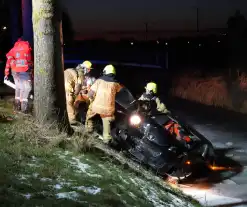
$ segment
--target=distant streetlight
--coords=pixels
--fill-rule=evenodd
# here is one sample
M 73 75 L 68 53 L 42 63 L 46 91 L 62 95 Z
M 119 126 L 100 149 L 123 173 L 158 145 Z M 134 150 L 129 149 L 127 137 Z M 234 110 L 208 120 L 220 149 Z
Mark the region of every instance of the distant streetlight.
M 132 45 L 135 43 L 131 42 L 131 46 Z
M 159 41 L 155 41 L 157 42 L 158 45 L 159 43 Z
M 190 41 L 188 41 L 188 44 L 190 44 Z
M 166 45 L 168 45 L 167 41 L 165 44 Z
M 1 29 L 6 30 L 8 28 L 5 26 Z
M 219 43 L 222 41 L 218 40 L 218 44 Z
M 199 47 L 201 47 L 201 44 L 199 44 Z

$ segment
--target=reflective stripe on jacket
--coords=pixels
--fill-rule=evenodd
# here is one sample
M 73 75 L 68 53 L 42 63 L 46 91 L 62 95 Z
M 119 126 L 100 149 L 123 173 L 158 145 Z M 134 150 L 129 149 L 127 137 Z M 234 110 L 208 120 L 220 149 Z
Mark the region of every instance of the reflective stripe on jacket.
M 148 95 L 145 93 L 139 98 L 139 100 L 148 101 L 154 101 L 156 103 L 156 107 L 157 111 L 161 112 L 162 113 L 168 113 L 169 111 L 164 103 L 162 103 L 158 97 L 154 96 L 152 96 L 152 97 Z

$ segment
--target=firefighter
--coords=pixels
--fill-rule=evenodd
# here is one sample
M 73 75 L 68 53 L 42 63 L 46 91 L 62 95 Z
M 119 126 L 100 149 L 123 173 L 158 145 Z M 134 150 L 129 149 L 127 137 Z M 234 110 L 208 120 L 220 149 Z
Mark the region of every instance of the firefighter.
M 76 98 L 74 103 L 74 107 L 76 111 L 76 119 L 79 120 L 84 123 L 86 116 L 87 111 L 90 104 L 90 101 L 88 96 L 88 92 L 93 84 L 96 80 L 95 77 L 90 76 L 86 76 L 85 79 L 82 89 Z
M 114 118 L 115 106 L 115 99 L 116 93 L 120 91 L 121 87 L 121 86 L 117 81 L 115 78 L 116 74 L 116 71 L 114 66 L 112 65 L 108 65 L 104 68 L 103 72 L 103 76 L 96 80 L 94 84 L 92 85 L 88 94 L 89 99 L 90 97 L 91 103 L 87 112 L 86 119 L 86 130 L 89 132 L 93 132 L 94 122 L 93 124 L 93 119 L 96 115 L 100 115 L 101 118 L 103 123 L 103 142 L 107 144 L 108 143 L 112 140 L 111 131 L 111 122 L 113 122 L 115 117 Z
M 161 100 L 156 96 L 157 92 L 157 84 L 153 82 L 149 82 L 149 84 L 148 82 L 145 88 L 146 90 L 139 99 L 139 100 L 146 101 L 153 101 L 156 105 L 157 112 L 158 111 L 162 113 L 169 113 L 171 112 L 167 109 L 165 104 L 161 102 Z
M 71 124 L 76 124 L 76 111 L 74 107 L 74 103 L 77 96 L 82 89 L 84 81 L 85 81 L 85 74 L 89 72 L 92 66 L 92 63 L 89 61 L 84 61 L 83 63 L 79 65 L 75 68 L 69 68 L 64 71 L 65 84 L 66 100 L 67 109 L 68 115 L 69 120 Z
M 7 60 L 5 68 L 5 75 L 4 79 L 8 81 L 10 74 L 10 70 L 11 68 L 11 72 L 14 79 L 16 89 L 15 90 L 15 100 L 14 107 L 16 111 L 21 111 L 24 113 L 28 113 L 29 111 L 29 100 L 30 94 L 32 90 L 33 68 L 32 49 L 28 41 L 26 41 L 22 38 L 19 38 L 12 49 L 6 54 Z

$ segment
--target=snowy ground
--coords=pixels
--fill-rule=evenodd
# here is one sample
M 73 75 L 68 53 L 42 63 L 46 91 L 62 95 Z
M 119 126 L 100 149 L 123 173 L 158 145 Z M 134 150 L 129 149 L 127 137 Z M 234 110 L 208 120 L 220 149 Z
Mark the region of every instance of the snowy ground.
M 60 148 L 37 145 L 34 137 L 24 131 L 20 133 L 21 128 L 25 128 L 27 123 L 22 121 L 16 123 L 8 121 L 3 116 L 0 120 L 0 185 L 0 204 L 7 206 L 104 206 L 138 206 L 149 207 L 153 206 L 158 207 L 195 206 L 188 200 L 180 199 L 176 193 L 171 193 L 149 181 L 135 174 L 107 157 L 102 153 L 97 152 L 79 153 L 61 150 Z M 0 106 L 0 112 L 4 114 L 4 110 Z
M 66 167 L 73 170 L 73 177 L 60 176 L 54 176 L 54 178 L 44 177 L 40 174 L 38 169 L 42 167 L 45 163 L 43 160 L 33 157 L 28 165 L 26 171 L 30 173 L 20 174 L 15 178 L 22 184 L 27 186 L 21 190 L 21 192 L 17 184 L 16 188 L 12 186 L 8 190 L 15 194 L 18 194 L 28 200 L 36 199 L 38 195 L 53 197 L 57 199 L 65 199 L 73 201 L 77 203 L 86 204 L 92 204 L 94 197 L 97 199 L 97 195 L 104 194 L 105 189 L 111 187 L 116 189 L 115 195 L 110 195 L 120 199 L 124 206 L 131 206 L 142 197 L 147 199 L 144 203 L 136 204 L 134 205 L 151 206 L 159 207 L 166 206 L 193 206 L 171 194 L 157 188 L 153 186 L 153 184 L 142 179 L 134 175 L 128 176 L 124 173 L 120 172 L 118 168 L 100 164 L 97 167 L 87 155 L 74 156 L 71 152 L 65 151 L 57 151 L 55 154 L 61 162 L 65 162 Z M 38 192 L 33 190 L 31 187 L 36 182 L 40 182 L 42 186 L 42 191 Z M 101 180 L 105 178 L 102 178 L 111 176 L 116 178 L 111 182 L 102 184 Z M 85 199 L 86 194 L 92 196 L 91 199 Z M 134 190 L 135 188 L 140 189 L 140 192 Z
M 37 145 L 36 141 L 37 137 L 33 137 L 33 133 L 30 133 L 24 128 L 29 127 L 25 121 L 14 123 L 5 119 L 4 116 L 0 119 L 0 196 L 0 204 L 7 206 L 103 206 L 122 206 L 163 207 L 198 206 L 197 204 L 193 204 L 188 200 L 180 199 L 176 193 L 171 193 L 149 181 L 124 168 L 124 166 L 118 165 L 104 155 L 99 153 L 75 153 L 58 148 L 54 148 Z M 5 115 L 11 111 L 9 103 L 0 102 L 0 114 Z M 20 134 L 20 130 L 24 129 Z
M 176 99 L 169 103 L 170 108 L 178 115 L 195 127 L 199 132 L 207 137 L 211 141 L 218 152 L 224 152 L 225 156 L 220 161 L 224 166 L 233 167 L 241 165 L 241 172 L 230 171 L 221 173 L 217 172 L 210 174 L 208 178 L 203 180 L 199 180 L 192 184 L 193 183 L 187 184 L 192 187 L 184 187 L 182 190 L 187 194 L 191 195 L 205 205 L 211 206 L 215 206 L 232 203 L 233 204 L 228 206 L 247 206 L 247 131 L 247 116 L 216 109 L 209 107 L 205 107 L 185 101 L 178 100 Z

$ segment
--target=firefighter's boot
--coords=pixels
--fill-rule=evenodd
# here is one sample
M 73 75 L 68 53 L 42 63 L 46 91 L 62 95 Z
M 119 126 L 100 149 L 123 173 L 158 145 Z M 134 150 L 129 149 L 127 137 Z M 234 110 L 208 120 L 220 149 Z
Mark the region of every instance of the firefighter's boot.
M 21 103 L 19 99 L 15 99 L 14 102 L 14 111 L 18 112 L 21 111 Z
M 29 107 L 28 102 L 24 101 L 22 102 L 21 103 L 21 112 L 25 114 L 28 114 L 29 112 Z

